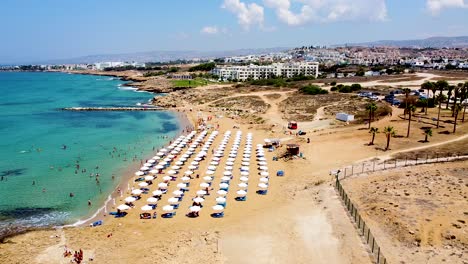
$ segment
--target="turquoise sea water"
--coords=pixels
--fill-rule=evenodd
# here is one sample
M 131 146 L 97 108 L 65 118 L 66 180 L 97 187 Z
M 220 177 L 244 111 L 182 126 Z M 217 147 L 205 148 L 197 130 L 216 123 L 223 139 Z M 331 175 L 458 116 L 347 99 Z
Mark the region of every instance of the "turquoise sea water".
M 180 131 L 179 121 L 175 114 L 168 112 L 74 112 L 60 111 L 61 107 L 80 106 L 134 106 L 138 103 L 146 103 L 154 95 L 147 93 L 136 92 L 120 86 L 125 82 L 108 77 L 85 75 L 73 75 L 62 73 L 0 73 L 0 228 L 6 224 L 33 225 L 58 225 L 72 223 L 96 211 L 118 184 L 123 171 L 131 165 L 150 157 L 154 150 L 169 141 L 162 136 L 175 137 Z M 88 206 L 88 199 L 92 201 L 92 206 Z M 95 175 L 99 172 L 98 183 Z

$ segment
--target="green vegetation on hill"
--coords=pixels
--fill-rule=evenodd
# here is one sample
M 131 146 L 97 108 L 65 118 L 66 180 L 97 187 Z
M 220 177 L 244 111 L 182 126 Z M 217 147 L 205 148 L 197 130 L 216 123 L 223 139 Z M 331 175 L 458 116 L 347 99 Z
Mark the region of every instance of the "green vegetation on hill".
M 358 91 L 362 89 L 362 88 L 360 84 L 352 84 L 351 86 L 347 85 L 338 84 L 338 85 L 332 87 L 331 90 L 332 91 L 337 91 L 341 93 L 349 93 Z
M 189 70 L 189 72 L 200 71 L 209 71 L 213 70 L 216 66 L 217 65 L 213 62 L 208 63 L 200 64 L 199 65 L 192 67 Z
M 328 94 L 328 91 L 323 89 L 316 85 L 306 85 L 308 86 L 303 86 L 303 87 L 299 89 L 302 93 L 310 95 L 324 94 Z
M 190 80 L 173 80 L 171 81 L 174 87 L 181 88 L 190 88 L 195 87 L 208 85 L 210 82 L 204 79 L 198 78 Z

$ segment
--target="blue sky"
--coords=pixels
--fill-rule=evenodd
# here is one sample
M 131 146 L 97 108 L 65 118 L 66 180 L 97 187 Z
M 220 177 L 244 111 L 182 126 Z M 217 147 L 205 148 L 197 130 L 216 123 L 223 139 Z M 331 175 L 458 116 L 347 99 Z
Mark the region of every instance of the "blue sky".
M 414 39 L 435 36 L 451 36 L 468 35 L 468 0 L 172 0 L 168 1 L 148 0 L 1 0 L 0 5 L 0 33 L 2 37 L 0 44 L 0 64 L 30 62 L 50 59 L 69 58 L 87 55 L 121 53 L 158 50 L 225 50 L 241 48 L 286 47 L 305 45 L 330 44 L 371 41 L 385 39 Z

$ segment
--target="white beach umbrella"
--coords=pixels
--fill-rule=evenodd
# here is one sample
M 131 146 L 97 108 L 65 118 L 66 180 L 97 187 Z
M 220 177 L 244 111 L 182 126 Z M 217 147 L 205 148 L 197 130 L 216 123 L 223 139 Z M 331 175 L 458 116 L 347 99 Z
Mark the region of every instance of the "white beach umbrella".
M 228 188 L 229 186 L 229 184 L 225 183 L 220 183 L 219 186 L 221 188 Z
M 139 189 L 134 189 L 134 191 L 133 189 L 131 193 L 135 195 L 139 195 L 143 193 L 143 191 Z
M 158 199 L 153 197 L 151 197 L 147 199 L 147 202 L 151 203 L 155 203 L 158 202 Z
M 179 170 L 181 167 L 177 165 L 173 166 L 170 168 L 174 170 Z
M 232 158 L 236 158 L 237 156 L 237 154 L 229 154 L 229 157 Z
M 175 190 L 173 193 L 176 197 L 179 197 L 184 193 L 180 190 Z
M 262 144 L 258 144 L 256 145 L 258 149 L 259 148 L 262 149 L 263 147 L 263 145 Z
M 187 161 L 187 158 L 182 157 L 180 158 L 179 158 L 178 162 L 182 162 L 182 164 L 177 164 L 179 165 L 183 165 L 183 163 Z
M 135 173 L 136 176 L 141 176 L 145 174 L 145 173 L 141 171 L 138 171 L 136 172 Z
M 224 209 L 224 207 L 220 205 L 216 205 L 212 207 L 214 209 L 212 210 L 219 211 L 223 211 Z
M 210 166 L 208 166 L 208 170 L 212 170 L 213 171 L 217 169 L 217 167 L 212 165 Z
M 268 185 L 264 183 L 259 183 L 258 186 L 259 187 L 263 189 L 269 188 L 268 187 Z
M 259 169 L 263 171 L 268 171 L 268 167 L 266 166 L 260 166 Z
M 154 164 L 150 163 L 144 163 L 143 166 L 148 167 L 150 167 Z
M 210 165 L 214 165 L 215 166 L 219 165 L 219 162 L 215 161 L 210 162 Z
M 171 175 L 173 175 L 177 173 L 177 171 L 173 170 L 169 170 L 167 173 Z
M 201 157 L 197 157 L 193 160 L 195 161 L 199 161 L 198 162 L 202 160 L 202 158 Z
M 205 188 L 211 186 L 207 183 L 205 182 L 201 182 L 203 183 L 200 183 L 200 187 Z
M 149 173 L 153 174 L 157 174 L 159 171 L 155 169 L 149 171 L 151 172 Z
M 172 158 L 165 158 L 164 161 L 169 163 L 170 162 L 172 161 Z
M 153 207 L 148 205 L 146 205 L 140 208 L 142 209 L 140 210 L 145 211 L 149 211 L 153 210 Z
M 234 164 L 234 162 L 233 162 L 227 161 L 229 162 L 224 163 L 229 166 L 233 166 Z
M 250 167 L 244 166 L 242 166 L 241 169 L 243 171 L 249 171 L 250 169 Z
M 153 176 L 145 176 L 145 178 L 143 178 L 147 181 L 151 181 L 155 179 L 154 178 Z
M 259 161 L 266 161 L 266 158 L 264 157 L 260 157 L 256 159 Z
M 265 171 L 260 172 L 260 175 L 266 177 L 270 176 L 269 175 L 269 173 Z
M 213 157 L 212 160 L 216 161 L 220 161 L 221 159 L 218 157 Z
M 152 194 L 156 196 L 162 195 L 164 193 L 160 190 L 155 190 L 157 191 L 153 191 Z
M 159 150 L 159 151 L 163 153 L 167 152 L 168 150 L 164 148 Z
M 171 176 L 165 176 L 162 178 L 164 181 L 168 181 L 172 180 L 172 177 Z
M 160 169 L 164 169 L 164 166 L 162 165 L 157 165 L 153 168 Z
M 216 202 L 221 203 L 222 203 L 226 202 L 226 198 L 224 197 L 217 197 L 216 200 Z
M 251 151 L 249 150 L 244 150 L 244 154 L 251 155 Z
M 130 197 L 126 197 L 124 200 L 125 202 L 129 202 L 129 203 L 137 201 L 136 200 L 136 198 L 131 196 Z
M 160 158 L 162 157 L 157 155 L 152 158 L 152 159 L 156 161 L 162 159 Z
M 198 168 L 199 167 L 192 165 L 191 165 L 187 167 L 189 168 L 187 169 L 194 170 Z
M 241 176 L 249 176 L 249 172 L 245 171 L 241 171 L 240 175 L 241 173 Z
M 188 158 L 191 156 L 188 154 L 184 154 L 180 157 Z
M 185 182 L 192 180 L 191 179 L 191 178 L 185 176 L 180 179 Z
M 168 202 L 171 204 L 175 204 L 179 203 L 179 199 L 175 198 L 176 197 L 172 197 L 168 199 Z
M 244 182 L 247 182 L 249 179 L 246 177 L 240 177 L 240 180 Z
M 167 156 L 171 158 L 175 157 L 174 156 L 174 154 L 178 154 L 180 152 L 176 150 L 172 150 L 170 153 L 172 154 Z
M 202 178 L 206 181 L 212 181 L 213 179 L 213 178 L 209 176 L 205 176 Z
M 240 183 L 237 185 L 241 188 L 247 188 L 248 186 L 249 185 L 244 182 L 241 183 Z
M 207 175 L 213 175 L 215 172 L 216 171 L 208 170 L 205 172 Z
M 200 190 L 196 192 L 198 195 L 206 195 L 206 191 L 202 190 Z
M 148 186 L 148 183 L 144 182 L 140 182 L 138 185 L 141 187 L 145 187 Z
M 250 164 L 250 162 L 242 162 L 241 166 L 242 165 L 245 166 L 249 166 Z
M 217 194 L 222 195 L 226 195 L 227 193 L 227 191 L 223 190 L 219 190 L 218 189 Z
M 157 155 L 158 156 L 161 158 L 166 154 L 163 152 L 158 152 Z M 155 156 L 155 158 L 156 158 L 156 157 Z
M 228 176 L 232 175 L 232 172 L 230 171 L 224 171 L 223 175 Z
M 199 162 L 195 161 L 191 162 L 191 165 L 199 165 Z
M 185 188 L 188 186 L 184 183 L 178 183 L 177 186 L 179 188 Z
M 164 211 L 169 211 L 167 212 L 172 211 L 174 210 L 174 207 L 170 205 L 165 205 L 163 208 Z
M 181 168 L 179 166 L 185 165 L 184 164 L 184 162 L 179 160 L 180 161 L 176 161 L 175 164 L 176 166 L 177 164 L 177 167 Z
M 225 170 L 228 171 L 232 171 L 233 169 L 233 167 L 231 166 L 225 166 Z
M 259 179 L 261 181 L 259 182 L 268 183 L 269 179 L 264 177 L 263 177 Z
M 201 203 L 204 202 L 205 199 L 201 197 L 196 197 L 192 200 L 197 203 Z
M 192 206 L 189 208 L 191 212 L 199 212 L 201 209 L 201 207 L 199 206 Z
M 122 211 L 130 209 L 131 208 L 127 205 L 124 204 L 120 205 L 117 207 L 117 209 Z
M 237 159 L 233 158 L 228 158 L 227 161 L 232 162 L 233 162 Z
M 167 183 L 160 183 L 159 182 L 158 187 L 162 188 L 166 188 L 168 186 Z
M 250 158 L 251 156 L 251 154 L 243 154 L 243 157 L 246 158 Z
M 257 163 L 259 164 L 257 165 L 263 166 L 267 165 L 267 162 L 263 161 L 261 161 Z
M 236 193 L 240 196 L 244 196 L 248 193 L 244 190 L 238 190 Z
M 183 173 L 186 175 L 192 175 L 194 172 L 190 170 L 188 170 Z
M 243 158 L 242 161 L 245 162 L 249 162 L 250 160 L 250 158 Z
M 227 176 L 224 176 L 220 179 L 223 181 L 230 181 L 231 179 L 231 178 Z
M 259 154 L 258 152 L 256 156 L 260 158 L 262 158 L 266 155 L 262 152 L 259 152 Z

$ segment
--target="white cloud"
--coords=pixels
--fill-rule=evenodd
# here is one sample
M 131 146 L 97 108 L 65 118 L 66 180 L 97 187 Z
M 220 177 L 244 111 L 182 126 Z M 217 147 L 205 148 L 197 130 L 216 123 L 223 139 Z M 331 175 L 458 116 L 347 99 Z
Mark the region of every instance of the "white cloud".
M 207 26 L 203 28 L 202 27 L 201 33 L 206 34 L 215 34 L 219 33 L 219 31 L 218 27 L 214 26 Z
M 428 10 L 434 15 L 437 15 L 442 9 L 447 8 L 468 8 L 468 3 L 465 3 L 465 0 L 427 0 L 427 6 Z
M 387 19 L 387 10 L 385 0 L 262 0 L 267 7 L 275 9 L 277 17 L 283 22 L 292 26 L 305 24 L 309 22 L 329 22 L 349 20 L 362 20 L 383 21 Z M 297 3 L 302 4 L 300 11 L 296 13 L 290 10 L 293 3 Z
M 258 25 L 259 27 L 263 27 L 264 17 L 264 8 L 256 3 L 251 3 L 247 4 L 238 0 L 224 0 L 224 3 L 222 7 L 228 10 L 233 13 L 237 15 L 238 22 L 245 30 L 249 30 L 251 26 Z

